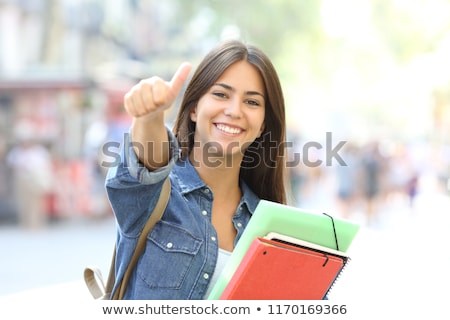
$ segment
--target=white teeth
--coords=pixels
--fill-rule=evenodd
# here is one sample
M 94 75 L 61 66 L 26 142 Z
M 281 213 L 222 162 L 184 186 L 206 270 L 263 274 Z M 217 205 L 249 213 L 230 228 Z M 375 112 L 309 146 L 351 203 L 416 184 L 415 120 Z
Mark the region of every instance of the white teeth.
M 241 132 L 241 129 L 229 127 L 222 124 L 217 124 L 217 127 L 218 129 L 227 133 L 233 134 L 237 134 Z

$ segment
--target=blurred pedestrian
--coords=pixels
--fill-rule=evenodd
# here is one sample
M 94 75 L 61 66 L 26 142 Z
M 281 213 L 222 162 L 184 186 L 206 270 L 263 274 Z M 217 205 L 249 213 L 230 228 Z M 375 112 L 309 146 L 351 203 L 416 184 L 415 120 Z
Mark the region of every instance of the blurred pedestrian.
M 362 150 L 361 160 L 362 168 L 362 195 L 365 201 L 366 206 L 365 211 L 367 218 L 368 224 L 372 225 L 377 222 L 377 214 L 379 210 L 381 188 L 382 182 L 382 176 L 385 164 L 379 149 L 379 144 L 376 140 L 365 145 Z
M 53 184 L 53 177 L 51 157 L 47 148 L 40 144 L 35 139 L 35 133 L 31 124 L 27 123 L 20 123 L 15 129 L 15 136 L 17 143 L 10 151 L 7 156 L 7 163 L 12 168 L 15 199 L 19 224 L 26 229 L 35 230 L 39 229 L 45 226 L 47 221 L 46 204 L 47 195 L 50 191 Z
M 5 222 L 13 222 L 16 220 L 14 208 L 14 204 L 12 198 L 12 190 L 11 186 L 7 182 L 12 180 L 10 167 L 9 169 L 6 159 L 7 155 L 7 145 L 5 136 L 0 133 L 0 181 L 3 181 L 0 184 L 0 223 Z
M 359 183 L 361 172 L 359 153 L 358 147 L 354 144 L 348 143 L 342 151 L 342 157 L 345 161 L 345 165 L 339 164 L 336 168 L 336 176 L 337 188 L 336 192 L 338 208 L 340 215 L 347 220 L 353 212 L 358 198 Z

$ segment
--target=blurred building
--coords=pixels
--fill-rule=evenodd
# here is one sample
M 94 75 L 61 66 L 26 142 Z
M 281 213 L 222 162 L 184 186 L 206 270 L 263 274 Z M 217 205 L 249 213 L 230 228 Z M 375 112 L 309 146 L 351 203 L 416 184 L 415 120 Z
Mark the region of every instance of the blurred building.
M 109 210 L 105 206 L 103 184 L 105 169 L 100 166 L 102 144 L 108 141 L 121 141 L 123 132 L 128 131 L 129 119 L 124 112 L 122 104 L 124 94 L 137 79 L 148 76 L 150 67 L 164 77 L 172 72 L 173 61 L 191 55 L 202 48 L 199 42 L 191 41 L 189 36 L 183 36 L 184 29 L 174 28 L 172 21 L 181 21 L 175 18 L 174 0 L 161 3 L 142 1 L 117 0 L 113 5 L 105 1 L 35 0 L 0 0 L 0 176 L 2 180 L 0 191 L 0 221 L 11 220 L 14 215 L 13 190 L 8 186 L 11 181 L 5 159 L 7 152 L 18 142 L 13 130 L 22 122 L 32 123 L 34 140 L 48 149 L 52 157 L 54 170 L 56 175 L 54 191 L 48 195 L 47 208 L 49 217 L 82 216 L 100 215 Z M 168 40 L 178 39 L 174 43 Z M 178 44 L 183 50 L 177 50 Z
M 16 204 L 10 202 L 14 198 L 11 177 L 5 160 L 8 151 L 19 142 L 15 128 L 26 122 L 32 131 L 33 140 L 47 148 L 51 155 L 56 178 L 52 190 L 47 196 L 46 209 L 49 217 L 83 216 L 96 214 L 105 209 L 93 203 L 96 196 L 93 192 L 101 176 L 93 174 L 97 169 L 98 164 L 87 157 L 86 138 L 86 130 L 98 119 L 104 121 L 106 113 L 114 123 L 117 99 L 110 99 L 110 90 L 104 91 L 93 77 L 92 65 L 102 56 L 101 51 L 95 56 L 95 49 L 90 56 L 85 56 L 84 51 L 93 46 L 95 38 L 99 36 L 98 29 L 102 12 L 95 2 L 74 4 L 70 1 L 11 1 L 0 1 L 0 140 L 2 147 L 0 154 L 2 185 L 0 192 L 0 222 L 14 220 Z M 103 45 L 100 40 L 95 45 Z

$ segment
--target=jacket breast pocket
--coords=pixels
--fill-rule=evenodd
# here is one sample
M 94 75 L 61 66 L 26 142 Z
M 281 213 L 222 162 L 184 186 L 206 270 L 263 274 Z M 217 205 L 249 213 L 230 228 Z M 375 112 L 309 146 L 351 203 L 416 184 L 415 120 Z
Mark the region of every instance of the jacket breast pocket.
M 138 278 L 145 283 L 145 285 L 151 288 L 170 289 L 176 289 L 180 288 L 185 278 L 195 262 L 195 258 L 198 253 L 203 242 L 203 240 L 194 236 L 186 230 L 175 225 L 163 221 L 159 221 L 154 228 L 148 237 L 145 252 L 138 262 L 137 271 Z

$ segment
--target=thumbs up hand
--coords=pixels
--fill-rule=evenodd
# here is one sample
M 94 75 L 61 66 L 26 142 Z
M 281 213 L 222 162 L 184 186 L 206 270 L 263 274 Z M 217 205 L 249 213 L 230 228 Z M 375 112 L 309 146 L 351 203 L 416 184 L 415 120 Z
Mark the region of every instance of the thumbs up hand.
M 153 118 L 162 113 L 172 105 L 181 91 L 182 87 L 188 76 L 192 66 L 188 63 L 182 63 L 173 76 L 170 82 L 168 82 L 156 76 L 142 80 L 139 83 L 132 87 L 130 91 L 125 94 L 124 99 L 124 106 L 129 115 L 135 118 L 146 117 Z
M 182 87 L 188 76 L 192 66 L 188 63 L 182 63 L 169 82 L 165 81 L 157 76 L 142 80 L 128 91 L 124 97 L 124 108 L 133 119 L 131 128 L 133 147 L 136 154 L 140 162 L 144 164 L 149 170 L 154 170 L 167 164 L 169 160 L 170 154 L 168 146 L 168 134 L 164 122 L 164 111 L 170 107 L 176 99 L 180 92 Z

